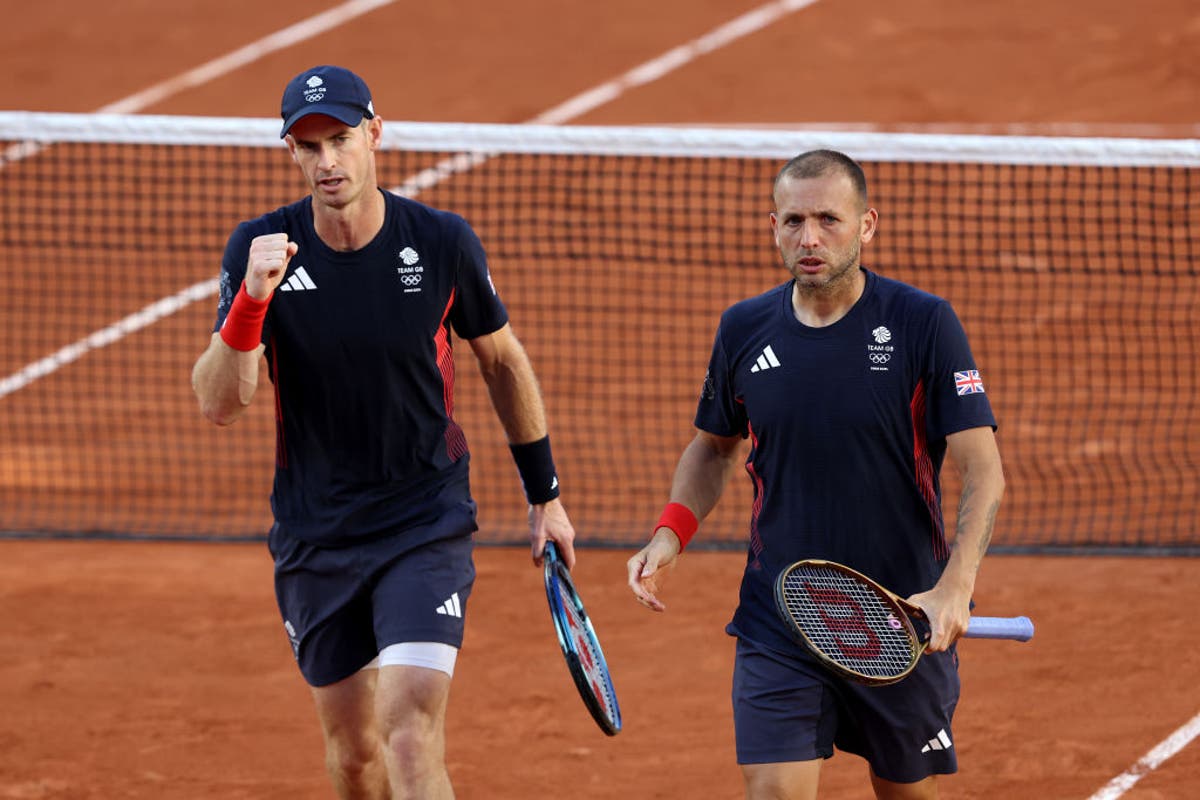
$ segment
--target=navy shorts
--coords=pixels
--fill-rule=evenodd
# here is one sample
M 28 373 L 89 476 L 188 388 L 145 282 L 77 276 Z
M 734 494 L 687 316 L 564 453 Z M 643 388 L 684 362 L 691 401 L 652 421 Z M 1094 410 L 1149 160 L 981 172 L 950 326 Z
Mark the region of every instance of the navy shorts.
M 386 646 L 407 642 L 439 642 L 460 648 L 463 638 L 466 607 L 475 577 L 473 554 L 475 515 L 466 507 L 449 512 L 424 530 L 407 530 L 337 548 L 321 547 L 289 537 L 273 527 L 267 544 L 275 561 L 275 591 L 284 626 L 302 675 L 311 686 L 324 686 L 348 677 L 367 665 Z
M 923 655 L 913 673 L 893 685 L 871 687 L 844 680 L 803 656 L 782 653 L 738 638 L 732 692 L 738 764 L 752 764 L 803 761 L 832 757 L 835 748 L 865 757 L 876 775 L 891 782 L 913 783 L 933 774 L 950 774 L 958 771 L 950 724 L 960 691 L 955 651 Z

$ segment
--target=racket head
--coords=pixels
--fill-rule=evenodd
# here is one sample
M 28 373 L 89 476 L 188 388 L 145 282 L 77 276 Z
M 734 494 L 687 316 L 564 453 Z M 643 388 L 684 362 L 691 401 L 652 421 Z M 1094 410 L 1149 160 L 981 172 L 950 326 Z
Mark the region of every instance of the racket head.
M 775 599 L 778 612 L 796 636 L 824 666 L 851 680 L 868 685 L 886 685 L 904 679 L 915 667 L 926 645 L 910 619 L 911 607 L 871 579 L 844 565 L 822 560 L 801 560 L 784 569 L 775 580 Z
M 560 647 L 575 685 L 585 705 L 600 728 L 609 736 L 614 736 L 622 729 L 622 719 L 617 698 L 600 644 L 566 566 L 560 559 L 553 542 L 546 542 L 544 558 L 544 581 L 551 614 Z

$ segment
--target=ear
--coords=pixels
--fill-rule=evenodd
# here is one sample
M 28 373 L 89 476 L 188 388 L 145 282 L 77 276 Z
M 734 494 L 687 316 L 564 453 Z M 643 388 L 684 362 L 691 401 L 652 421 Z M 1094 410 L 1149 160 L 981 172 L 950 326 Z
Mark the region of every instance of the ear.
M 868 243 L 873 237 L 877 229 L 878 217 L 878 212 L 874 207 L 866 209 L 868 210 L 862 215 L 860 233 L 860 242 L 864 244 Z
M 377 150 L 381 146 L 382 140 L 382 119 L 377 115 L 368 120 L 367 131 L 369 145 L 371 150 Z
M 285 136 L 285 140 L 290 156 L 294 162 L 298 163 L 296 152 L 295 139 L 289 134 Z

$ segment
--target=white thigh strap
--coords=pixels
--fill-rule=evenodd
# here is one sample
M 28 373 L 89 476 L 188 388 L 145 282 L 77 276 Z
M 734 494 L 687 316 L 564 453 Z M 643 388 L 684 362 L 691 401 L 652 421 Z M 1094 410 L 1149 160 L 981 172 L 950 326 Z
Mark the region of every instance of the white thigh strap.
M 386 646 L 364 669 L 398 665 L 417 666 L 441 671 L 453 677 L 458 649 L 450 645 L 436 642 L 405 642 Z

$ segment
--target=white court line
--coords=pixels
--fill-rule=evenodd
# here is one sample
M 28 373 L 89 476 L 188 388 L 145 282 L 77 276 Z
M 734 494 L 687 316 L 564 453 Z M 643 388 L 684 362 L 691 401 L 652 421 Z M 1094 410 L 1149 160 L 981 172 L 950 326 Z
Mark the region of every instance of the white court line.
M 652 82 L 686 65 L 700 57 L 765 28 L 786 15 L 813 4 L 817 0 L 776 0 L 759 7 L 699 37 L 633 69 L 615 79 L 600 85 L 540 114 L 528 122 L 539 124 L 560 124 L 614 100 L 630 89 Z
M 1180 751 L 1200 734 L 1200 714 L 1198 714 L 1155 747 L 1125 772 L 1112 780 L 1104 787 L 1091 796 L 1088 800 L 1115 800 L 1120 797 L 1143 777 Z
M 228 54 L 99 109 L 96 113 L 133 113 L 178 92 L 215 79 L 280 49 L 297 44 L 364 14 L 391 3 L 395 0 L 351 0 L 346 3 L 297 23 Z M 218 280 L 214 278 L 186 288 L 41 359 L 0 380 L 0 398 L 18 390 L 95 350 L 108 345 L 186 307 L 189 303 L 209 298 L 218 292 Z M 11 145 L 0 163 L 30 156 L 41 150 L 41 146 L 29 143 Z
M 127 97 L 99 108 L 93 113 L 132 113 L 140 111 L 177 93 L 207 83 L 255 61 L 271 53 L 302 42 L 352 19 L 391 3 L 396 0 L 351 0 L 341 5 L 297 23 L 221 57 Z M 31 157 L 45 149 L 46 145 L 25 142 L 12 144 L 0 156 L 0 167 L 8 163 Z
M 526 124 L 563 124 L 616 99 L 629 90 L 659 79 L 707 54 L 763 29 L 788 14 L 813 4 L 818 0 L 775 0 L 746 13 L 685 44 L 678 46 L 655 58 L 631 69 L 620 76 L 583 92 L 533 117 Z M 412 176 L 390 191 L 409 197 L 439 184 L 443 180 L 474 168 L 488 159 L 488 155 L 476 153 L 452 156 Z
M 217 292 L 218 280 L 214 278 L 190 286 L 175 294 L 158 301 L 43 358 L 26 366 L 0 381 L 0 398 L 21 389 L 39 379 L 80 358 L 89 352 L 107 346 L 180 310 L 193 302 L 209 297 Z
M 560 124 L 611 101 L 632 88 L 654 81 L 721 47 L 764 28 L 788 14 L 812 4 L 817 0 L 776 0 L 763 5 L 703 35 L 534 117 L 529 123 Z M 272 52 L 297 43 L 395 0 L 352 0 L 136 94 L 101 108 L 97 113 L 128 113 L 138 111 L 175 93 L 210 81 Z M 0 381 L 0 398 L 13 392 L 100 347 L 106 346 L 196 301 L 210 297 L 218 292 L 215 278 L 187 288 L 85 338 L 27 366 Z M 465 154 L 452 157 L 411 177 L 392 191 L 409 197 L 483 163 L 488 157 L 482 154 Z
M 255 61 L 271 53 L 302 42 L 343 24 L 352 19 L 394 2 L 394 0 L 350 0 L 343 4 L 285 28 L 224 56 L 220 57 L 133 95 L 100 108 L 96 113 L 130 113 L 138 111 L 184 90 L 204 84 Z

